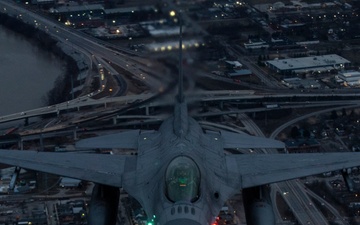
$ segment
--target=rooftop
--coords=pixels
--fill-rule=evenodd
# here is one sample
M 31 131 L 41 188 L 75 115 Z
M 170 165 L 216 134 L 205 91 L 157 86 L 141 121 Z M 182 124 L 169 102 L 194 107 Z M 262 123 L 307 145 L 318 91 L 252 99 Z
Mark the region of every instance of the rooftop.
M 296 70 L 310 68 L 316 68 L 333 66 L 342 65 L 350 63 L 350 61 L 338 55 L 334 54 L 328 54 L 330 55 L 315 56 L 296 58 L 281 59 L 271 60 L 267 61 L 268 66 L 269 64 L 275 67 L 280 70 Z
M 357 77 L 357 79 L 360 75 L 360 72 L 358 71 L 342 71 L 344 72 L 340 72 L 339 75 L 346 78 L 351 77 Z
M 54 9 L 54 12 L 60 13 L 73 12 L 87 11 L 96 10 L 102 10 L 104 9 L 102 5 L 100 4 L 93 4 L 87 5 L 89 4 L 86 4 L 82 5 L 77 5 L 61 6 Z
M 106 14 L 110 14 L 123 13 L 129 13 L 142 10 L 155 10 L 155 8 L 154 6 L 150 6 L 142 5 L 141 8 L 136 6 L 133 7 L 119 8 L 106 9 L 104 10 Z

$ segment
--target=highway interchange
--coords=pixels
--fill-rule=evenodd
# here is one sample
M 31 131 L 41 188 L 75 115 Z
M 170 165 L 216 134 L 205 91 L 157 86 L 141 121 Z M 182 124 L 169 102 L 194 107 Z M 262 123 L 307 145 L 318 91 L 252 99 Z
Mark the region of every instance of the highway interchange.
M 149 87 L 151 92 L 138 95 L 131 95 L 115 97 L 103 98 L 95 100 L 92 96 L 98 93 L 92 93 L 69 101 L 54 105 L 8 115 L 2 115 L 0 118 L 0 123 L 29 118 L 49 114 L 59 115 L 71 109 L 75 109 L 79 110 L 84 107 L 95 105 L 104 107 L 100 114 L 106 111 L 107 115 L 113 109 L 115 117 L 117 110 L 108 106 L 114 103 L 118 105 L 127 105 L 136 102 L 143 101 L 154 96 L 153 92 L 157 92 L 173 80 L 170 70 L 163 66 L 156 64 L 151 60 L 144 59 L 142 55 L 136 52 L 130 51 L 109 45 L 108 43 L 97 40 L 83 33 L 67 27 L 16 5 L 9 1 L 0 1 L 0 11 L 12 15 L 17 15 L 21 14 L 24 21 L 35 25 L 44 30 L 61 42 L 71 44 L 71 46 L 85 54 L 91 62 L 96 62 L 104 67 L 112 74 L 118 73 L 110 65 L 115 64 L 132 74 Z M 325 217 L 316 208 L 308 195 L 318 199 L 310 190 L 305 190 L 303 184 L 296 180 L 273 184 L 273 199 L 277 192 L 282 193 L 287 193 L 291 190 L 289 195 L 283 197 L 301 224 L 328 224 Z M 205 102 L 210 101 L 225 102 L 241 100 L 245 99 L 250 100 L 269 99 L 270 96 L 274 98 L 274 102 L 276 102 L 276 98 L 280 99 L 294 96 L 293 91 L 285 91 L 280 94 L 274 94 L 273 92 L 243 91 L 236 92 L 232 91 L 212 91 L 197 93 L 193 95 L 193 101 L 200 101 Z M 250 119 L 246 117 L 245 113 L 251 111 L 265 111 L 264 107 L 253 109 L 232 109 L 225 111 L 210 112 L 199 115 L 199 117 L 212 116 L 224 114 L 237 114 L 243 118 L 243 123 L 246 129 L 259 136 L 264 136 L 260 128 L 255 125 Z M 325 101 L 298 102 L 282 103 L 281 107 L 285 108 L 323 106 L 329 105 L 336 106 L 340 109 L 346 107 L 359 107 L 358 100 L 351 100 L 343 100 L 335 101 L 331 100 Z M 322 93 L 297 93 L 296 96 L 308 97 L 331 96 L 345 96 L 357 97 L 359 93 L 343 93 L 341 90 L 334 93 L 329 91 Z M 253 68 L 267 86 L 280 88 L 278 83 L 266 77 L 252 65 L 247 61 L 249 61 L 244 55 L 243 60 L 248 64 L 249 68 Z M 316 112 L 284 124 L 273 132 L 270 137 L 275 138 L 280 131 L 291 124 L 306 117 L 322 112 Z M 140 107 L 150 107 L 159 104 L 172 104 L 161 101 L 156 101 Z M 340 217 L 330 205 L 324 202 L 327 208 L 333 211 L 335 216 Z M 285 223 L 277 211 L 278 224 Z M 338 222 L 345 225 L 349 223 L 338 217 Z M 162 73 L 161 79 L 150 75 Z M 275 153 L 271 150 L 263 150 L 267 153 Z M 227 46 L 232 51 L 236 52 L 231 46 Z M 333 108 L 327 109 L 327 111 L 333 110 Z

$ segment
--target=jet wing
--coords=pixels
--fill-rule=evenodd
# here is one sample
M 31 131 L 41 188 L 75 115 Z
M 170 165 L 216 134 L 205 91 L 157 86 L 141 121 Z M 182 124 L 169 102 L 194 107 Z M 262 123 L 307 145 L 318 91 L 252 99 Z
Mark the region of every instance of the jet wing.
M 97 137 L 84 139 L 77 142 L 76 145 L 77 148 L 88 148 L 92 149 L 95 148 L 126 148 L 137 149 L 138 145 L 138 139 L 140 131 L 141 130 L 129 130 L 131 131 L 127 131 L 119 133 L 114 134 L 104 135 Z
M 287 180 L 298 178 L 306 176 L 320 174 L 326 172 L 359 166 L 360 164 L 360 153 L 309 153 L 307 154 L 252 154 L 230 155 L 226 155 L 226 160 L 228 172 L 233 174 L 243 187 L 240 188 L 245 188 L 267 184 Z
M 68 153 L 44 152 L 39 152 L 24 150 L 4 150 L 0 149 L 0 163 L 16 166 L 23 168 L 74 178 L 112 186 L 121 187 L 122 185 L 122 176 L 124 172 L 135 170 L 134 165 L 136 165 L 136 156 L 131 156 L 98 154 Z
M 253 136 L 245 134 L 228 132 L 224 131 L 221 131 L 221 135 L 224 141 L 224 148 L 285 148 L 285 144 L 283 142 L 272 139 Z

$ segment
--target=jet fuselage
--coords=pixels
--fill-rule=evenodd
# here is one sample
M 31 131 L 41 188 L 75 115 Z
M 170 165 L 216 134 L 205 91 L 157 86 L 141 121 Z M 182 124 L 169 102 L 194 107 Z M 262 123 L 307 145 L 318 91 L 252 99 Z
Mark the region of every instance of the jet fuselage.
M 164 121 L 158 131 L 141 133 L 139 137 L 137 167 L 135 172 L 125 174 L 123 188 L 131 195 L 137 199 L 144 208 L 149 218 L 155 218 L 156 224 L 165 225 L 180 224 L 195 224 L 199 225 L 210 224 L 214 221 L 225 201 L 238 190 L 235 188 L 240 186 L 235 184 L 228 187 L 230 177 L 228 177 L 221 136 L 219 133 L 204 133 L 202 129 L 196 121 L 190 117 L 185 118 L 180 122 L 184 129 L 180 135 L 175 132 L 179 130 L 173 127 L 176 122 L 176 115 Z

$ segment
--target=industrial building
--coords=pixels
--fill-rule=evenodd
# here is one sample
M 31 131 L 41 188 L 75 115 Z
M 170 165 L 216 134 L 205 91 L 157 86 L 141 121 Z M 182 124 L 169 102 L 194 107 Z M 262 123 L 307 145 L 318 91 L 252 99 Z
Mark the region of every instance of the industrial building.
M 45 4 L 54 4 L 55 2 L 55 0 L 31 0 L 31 4 L 38 4 L 36 5 Z
M 103 24 L 105 16 L 104 15 L 104 9 L 101 4 L 81 5 L 75 4 L 66 5 L 60 6 L 56 8 L 51 9 L 50 12 L 54 14 L 55 17 L 58 21 L 63 22 L 67 25 L 71 25 L 75 27 L 80 27 L 84 26 L 89 27 L 97 27 Z
M 257 40 L 253 39 L 254 40 L 250 39 L 248 43 L 244 43 L 244 47 L 247 49 L 254 49 L 269 48 L 270 45 L 265 41 L 264 41 L 261 39 L 255 39 Z
M 334 54 L 328 54 L 330 55 L 315 56 L 296 58 L 280 59 L 270 60 L 266 61 L 266 65 L 271 69 L 276 71 L 276 72 L 281 74 L 302 73 L 310 73 L 328 71 L 335 69 L 342 69 L 347 67 L 352 62 L 338 55 Z
M 311 79 L 303 79 L 297 77 L 293 78 L 284 78 L 281 82 L 290 88 L 299 88 L 312 89 L 316 89 L 321 88 L 321 87 L 320 83 L 315 80 Z
M 73 187 L 79 187 L 81 183 L 81 180 L 80 180 L 66 177 L 62 177 L 60 182 L 59 186 L 64 188 L 65 186 L 66 188 Z
M 345 86 L 356 86 L 360 85 L 360 72 L 358 71 L 341 71 L 343 72 L 339 72 L 338 77 L 339 80 L 344 83 Z

